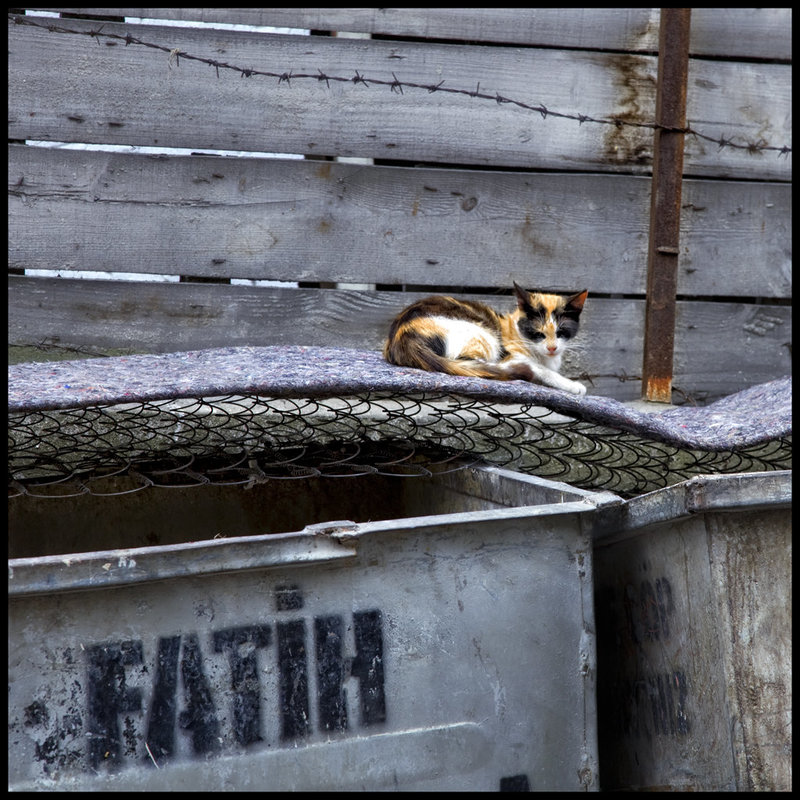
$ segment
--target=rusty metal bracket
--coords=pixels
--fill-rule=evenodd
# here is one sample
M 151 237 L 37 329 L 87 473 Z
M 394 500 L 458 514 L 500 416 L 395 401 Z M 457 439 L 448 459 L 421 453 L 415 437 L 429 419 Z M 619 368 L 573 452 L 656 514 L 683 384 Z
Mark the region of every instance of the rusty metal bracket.
M 661 8 L 659 54 L 653 165 L 644 344 L 642 397 L 649 401 L 671 403 L 675 329 L 684 141 L 686 124 L 686 102 L 691 8 Z

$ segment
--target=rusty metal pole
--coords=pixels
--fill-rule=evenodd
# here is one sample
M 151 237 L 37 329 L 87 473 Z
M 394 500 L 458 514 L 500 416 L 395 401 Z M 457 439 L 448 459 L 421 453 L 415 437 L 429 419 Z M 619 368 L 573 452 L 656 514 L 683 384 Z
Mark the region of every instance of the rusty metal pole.
M 680 227 L 680 220 L 689 46 L 690 8 L 661 8 L 659 54 L 653 165 L 644 347 L 642 397 L 649 401 L 671 403 Z

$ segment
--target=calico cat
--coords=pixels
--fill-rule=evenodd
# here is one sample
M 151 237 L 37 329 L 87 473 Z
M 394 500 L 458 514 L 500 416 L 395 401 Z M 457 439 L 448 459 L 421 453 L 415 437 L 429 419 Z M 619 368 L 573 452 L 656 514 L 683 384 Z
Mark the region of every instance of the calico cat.
M 392 322 L 383 353 L 388 363 L 457 375 L 506 380 L 519 379 L 542 384 L 578 395 L 587 393 L 584 385 L 559 375 L 562 357 L 568 341 L 578 332 L 580 314 L 588 293 L 584 291 L 568 296 L 526 291 L 514 282 L 514 290 L 517 300 L 517 310 L 501 315 L 485 304 L 442 296 L 429 297 L 406 307 Z

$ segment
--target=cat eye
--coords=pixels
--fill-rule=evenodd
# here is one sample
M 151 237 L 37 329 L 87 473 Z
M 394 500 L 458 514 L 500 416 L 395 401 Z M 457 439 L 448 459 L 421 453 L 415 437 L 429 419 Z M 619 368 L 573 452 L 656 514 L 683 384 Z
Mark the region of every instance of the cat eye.
M 557 338 L 567 339 L 571 338 L 572 334 L 571 331 L 561 328 L 559 328 L 556 333 Z
M 537 342 L 544 340 L 547 336 L 543 333 L 538 331 L 527 332 L 527 335 L 532 341 Z

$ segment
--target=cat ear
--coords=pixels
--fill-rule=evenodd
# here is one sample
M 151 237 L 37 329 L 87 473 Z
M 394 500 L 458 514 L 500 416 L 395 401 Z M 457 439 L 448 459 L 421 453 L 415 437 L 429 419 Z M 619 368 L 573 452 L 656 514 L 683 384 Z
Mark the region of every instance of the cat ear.
M 518 306 L 521 310 L 525 310 L 526 308 L 530 308 L 530 304 L 529 293 L 523 289 L 514 280 L 513 284 L 514 290 L 517 298 Z
M 581 311 L 588 295 L 588 290 L 584 290 L 567 298 L 566 303 L 566 307 L 576 311 Z

